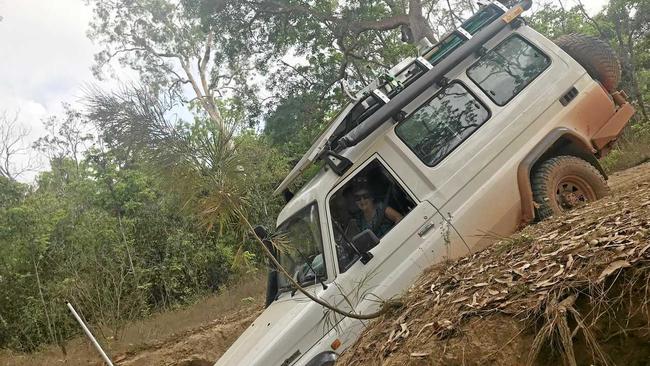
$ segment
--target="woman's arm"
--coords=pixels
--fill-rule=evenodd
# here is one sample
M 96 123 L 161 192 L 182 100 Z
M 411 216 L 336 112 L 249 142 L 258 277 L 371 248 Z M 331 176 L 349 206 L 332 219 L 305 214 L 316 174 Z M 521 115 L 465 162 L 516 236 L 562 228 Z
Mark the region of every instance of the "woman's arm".
M 386 207 L 386 208 L 384 212 L 386 217 L 390 220 L 396 224 L 400 222 L 403 218 L 403 215 L 402 215 L 397 211 L 391 207 Z

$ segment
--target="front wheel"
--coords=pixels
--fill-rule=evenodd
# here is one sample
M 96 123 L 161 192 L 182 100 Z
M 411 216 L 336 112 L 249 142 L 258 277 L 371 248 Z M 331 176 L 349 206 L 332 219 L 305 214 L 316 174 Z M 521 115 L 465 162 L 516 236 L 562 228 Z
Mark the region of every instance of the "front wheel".
M 536 211 L 538 220 L 542 220 L 554 215 L 559 215 L 590 202 L 595 201 L 609 194 L 609 188 L 603 175 L 592 165 L 586 161 L 574 156 L 558 156 L 545 161 L 534 170 L 532 182 L 533 197 L 537 206 Z

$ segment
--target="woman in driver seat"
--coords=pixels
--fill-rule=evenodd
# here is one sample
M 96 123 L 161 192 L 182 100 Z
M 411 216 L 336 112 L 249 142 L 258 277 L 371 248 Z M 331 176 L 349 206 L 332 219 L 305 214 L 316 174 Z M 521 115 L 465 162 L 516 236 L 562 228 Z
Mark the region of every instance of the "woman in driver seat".
M 360 211 L 358 218 L 358 223 L 360 231 L 368 229 L 372 230 L 379 239 L 383 236 L 396 224 L 402 220 L 403 215 L 393 208 L 382 203 L 376 203 L 374 198 L 367 187 L 361 187 L 354 192 L 355 202 Z

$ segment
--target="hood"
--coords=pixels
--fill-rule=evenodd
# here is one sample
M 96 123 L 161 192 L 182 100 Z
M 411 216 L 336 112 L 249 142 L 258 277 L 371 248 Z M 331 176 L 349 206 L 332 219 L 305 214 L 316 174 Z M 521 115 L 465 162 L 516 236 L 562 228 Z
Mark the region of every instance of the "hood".
M 217 362 L 214 366 L 254 366 L 259 365 L 270 366 L 291 365 L 303 355 L 325 335 L 333 328 L 332 321 L 328 322 L 322 307 L 299 293 L 292 297 L 290 293 L 283 293 L 279 299 L 275 301 L 256 319 Z M 312 293 L 322 291 L 320 287 L 315 286 L 308 290 Z

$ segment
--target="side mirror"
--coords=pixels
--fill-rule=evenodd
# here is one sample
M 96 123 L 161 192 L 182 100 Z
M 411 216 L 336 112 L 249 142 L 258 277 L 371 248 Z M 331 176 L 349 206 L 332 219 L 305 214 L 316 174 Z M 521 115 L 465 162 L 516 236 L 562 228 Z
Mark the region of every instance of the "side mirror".
M 361 253 L 365 253 L 369 251 L 377 245 L 380 241 L 380 240 L 371 229 L 366 229 L 352 238 L 352 242 L 356 249 Z
M 380 240 L 371 229 L 366 229 L 352 238 L 352 243 L 361 256 L 361 262 L 364 264 L 368 263 L 373 257 L 369 251 L 373 248 L 378 244 L 379 244 Z
M 276 298 L 278 294 L 278 274 L 276 269 L 271 265 L 268 272 L 267 277 L 267 289 L 266 294 L 265 307 L 268 307 Z M 269 250 L 274 257 L 277 258 L 277 253 L 271 242 L 268 237 L 268 231 L 263 226 L 259 225 L 253 229 L 255 234 L 263 243 Z
M 332 151 L 326 151 L 321 157 L 328 167 L 330 167 L 337 175 L 341 176 L 354 164 L 350 160 Z
M 269 236 L 268 232 L 264 226 L 258 225 L 253 229 L 255 234 L 263 243 L 276 259 L 277 259 L 277 251 L 276 249 L 269 238 Z

